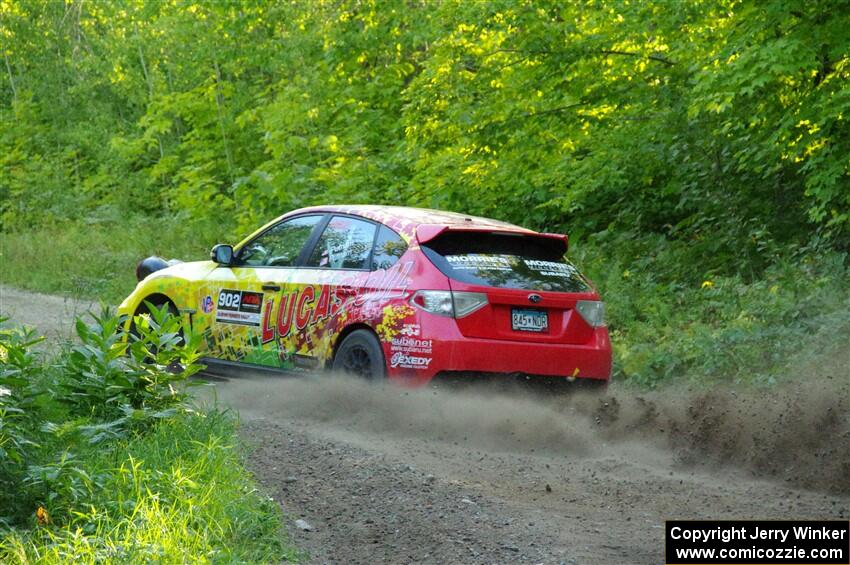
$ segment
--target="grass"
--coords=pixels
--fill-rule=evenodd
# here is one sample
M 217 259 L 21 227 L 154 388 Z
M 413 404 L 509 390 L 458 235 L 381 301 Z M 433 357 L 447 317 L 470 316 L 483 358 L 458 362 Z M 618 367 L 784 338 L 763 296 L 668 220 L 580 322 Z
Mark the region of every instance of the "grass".
M 120 331 L 120 319 L 107 313 L 77 321 L 77 343 L 65 345 L 56 356 L 37 352 L 37 332 L 6 326 L 0 318 L 0 563 L 277 563 L 297 560 L 299 555 L 283 538 L 279 507 L 261 492 L 246 468 L 234 414 L 215 406 L 192 406 L 188 388 L 200 382 L 187 380 L 201 368 L 196 364 L 198 336 L 164 308 L 138 321 L 133 337 Z M 183 340 L 175 338 L 182 329 Z
M 168 218 L 153 220 L 130 218 L 121 222 L 71 223 L 26 232 L 0 233 L 0 283 L 38 292 L 66 295 L 117 304 L 136 286 L 135 267 L 140 260 L 151 255 L 158 255 L 167 259 L 196 260 L 208 258 L 210 249 L 222 235 L 216 233 L 214 226 L 198 222 L 189 225 L 177 219 Z
M 631 259 L 614 255 L 605 247 L 591 244 L 582 249 L 579 262 L 604 292 L 608 310 L 609 329 L 615 352 L 615 378 L 650 387 L 675 380 L 707 385 L 730 381 L 769 386 L 781 380 L 801 376 L 790 369 L 802 358 L 823 356 L 850 331 L 850 271 L 845 254 L 837 252 L 804 253 L 779 257 L 756 277 L 746 279 L 740 275 L 700 274 L 698 266 L 692 269 L 696 273 L 668 272 L 684 264 L 677 250 L 657 246 L 658 256 Z
M 57 524 L 38 525 L 34 507 L 32 518 L 33 528 L 9 530 L 0 542 L 0 563 L 125 563 L 130 562 L 199 563 L 275 563 L 298 560 L 298 553 L 282 541 L 281 518 L 277 505 L 259 490 L 244 468 L 242 452 L 236 440 L 236 420 L 228 412 L 212 411 L 189 414 L 160 423 L 149 433 L 114 445 L 108 450 L 89 450 L 75 462 L 91 477 L 101 477 L 102 485 L 88 503 L 75 510 L 67 521 Z

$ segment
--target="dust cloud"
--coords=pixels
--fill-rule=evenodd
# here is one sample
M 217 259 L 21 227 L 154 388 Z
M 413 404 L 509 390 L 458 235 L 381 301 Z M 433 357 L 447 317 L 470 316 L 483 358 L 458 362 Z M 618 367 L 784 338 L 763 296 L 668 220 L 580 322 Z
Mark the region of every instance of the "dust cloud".
M 746 471 L 755 478 L 784 482 L 797 487 L 838 494 L 850 494 L 850 380 L 839 370 L 769 388 L 718 386 L 712 389 L 673 387 L 647 393 L 614 384 L 604 392 L 497 385 L 491 383 L 469 386 L 433 386 L 421 389 L 372 384 L 347 377 L 324 375 L 296 378 L 264 378 L 238 379 L 217 384 L 220 394 L 245 418 L 311 422 L 329 427 L 440 442 L 460 442 L 471 447 L 493 451 L 530 452 L 577 457 L 596 457 L 609 450 L 645 448 L 651 459 L 652 452 L 665 453 L 677 466 L 715 469 L 721 474 L 726 467 Z
M 626 389 L 612 389 L 612 395 L 592 402 L 577 402 L 572 399 L 562 401 L 563 405 L 572 406 L 583 416 L 595 419 L 599 436 L 612 441 L 638 439 L 670 450 L 681 465 L 716 468 L 733 467 L 748 471 L 753 477 L 780 481 L 802 488 L 842 494 L 850 494 L 850 379 L 813 378 L 766 389 L 734 387 L 705 390 L 680 388 L 669 388 L 648 394 L 639 394 Z
M 565 418 L 558 406 L 545 403 L 532 395 L 508 395 L 502 392 L 427 388 L 411 389 L 392 384 L 378 385 L 349 377 L 330 375 L 320 375 L 302 378 L 274 378 L 231 381 L 225 384 L 223 393 L 229 405 L 237 409 L 244 418 L 260 418 L 310 421 L 380 434 L 386 433 L 451 442 L 462 441 L 487 450 L 554 450 L 578 454 L 590 454 L 594 434 L 584 419 Z

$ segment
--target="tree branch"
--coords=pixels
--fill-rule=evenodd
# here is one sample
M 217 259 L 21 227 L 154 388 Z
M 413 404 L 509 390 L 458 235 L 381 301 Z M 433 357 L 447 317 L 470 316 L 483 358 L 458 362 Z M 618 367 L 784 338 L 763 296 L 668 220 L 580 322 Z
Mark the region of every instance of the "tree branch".
M 607 55 L 615 55 L 628 56 L 640 58 L 645 58 L 654 61 L 662 63 L 669 66 L 675 66 L 676 63 L 665 58 L 657 55 L 645 55 L 638 53 L 624 51 L 614 50 L 601 50 L 600 53 Z
M 17 92 L 14 81 L 13 76 L 12 70 L 8 58 L 8 54 L 4 53 L 5 64 L 8 74 L 9 80 L 13 95 L 13 100 L 17 102 Z
M 668 66 L 675 66 L 677 63 L 659 55 L 651 54 L 647 55 L 640 53 L 618 50 L 604 49 L 595 52 L 602 55 L 616 55 L 643 58 L 664 64 Z M 536 55 L 553 55 L 566 53 L 566 51 L 560 50 L 545 50 L 547 49 L 526 51 L 518 49 L 505 48 L 501 48 L 488 53 L 483 56 L 484 60 L 499 53 L 516 53 L 523 54 L 527 56 Z
M 539 111 L 528 111 L 514 116 L 499 120 L 494 120 L 486 123 L 476 128 L 482 130 L 496 126 L 502 126 L 522 120 L 560 113 L 575 108 L 588 105 L 588 102 L 578 102 Z

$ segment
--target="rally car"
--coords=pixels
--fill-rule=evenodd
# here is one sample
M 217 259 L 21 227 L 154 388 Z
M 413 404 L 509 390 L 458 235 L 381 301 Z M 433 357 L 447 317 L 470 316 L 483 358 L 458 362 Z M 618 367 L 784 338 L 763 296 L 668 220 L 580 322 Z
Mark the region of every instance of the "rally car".
M 600 296 L 590 283 L 565 257 L 568 245 L 565 235 L 539 233 L 500 221 L 441 211 L 389 206 L 323 206 L 296 210 L 273 220 L 235 246 L 216 244 L 208 261 L 169 264 L 147 260 L 137 268 L 138 285 L 119 307 L 129 326 L 152 305 L 166 305 L 203 334 L 203 361 L 211 371 L 255 369 L 294 370 L 329 369 L 375 379 L 389 378 L 422 385 L 438 375 L 495 373 L 552 376 L 603 384 L 610 378 L 612 353 Z

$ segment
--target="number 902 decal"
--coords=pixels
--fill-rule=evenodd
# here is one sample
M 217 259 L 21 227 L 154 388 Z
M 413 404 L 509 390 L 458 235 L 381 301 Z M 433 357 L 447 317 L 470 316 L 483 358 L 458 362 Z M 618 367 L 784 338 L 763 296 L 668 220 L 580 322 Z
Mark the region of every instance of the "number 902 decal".
M 219 308 L 226 308 L 236 310 L 238 311 L 241 301 L 241 291 L 223 290 L 219 293 L 218 304 Z
M 216 322 L 231 324 L 256 326 L 260 325 L 263 297 L 263 293 L 226 289 L 222 289 L 219 293 L 217 304 Z

